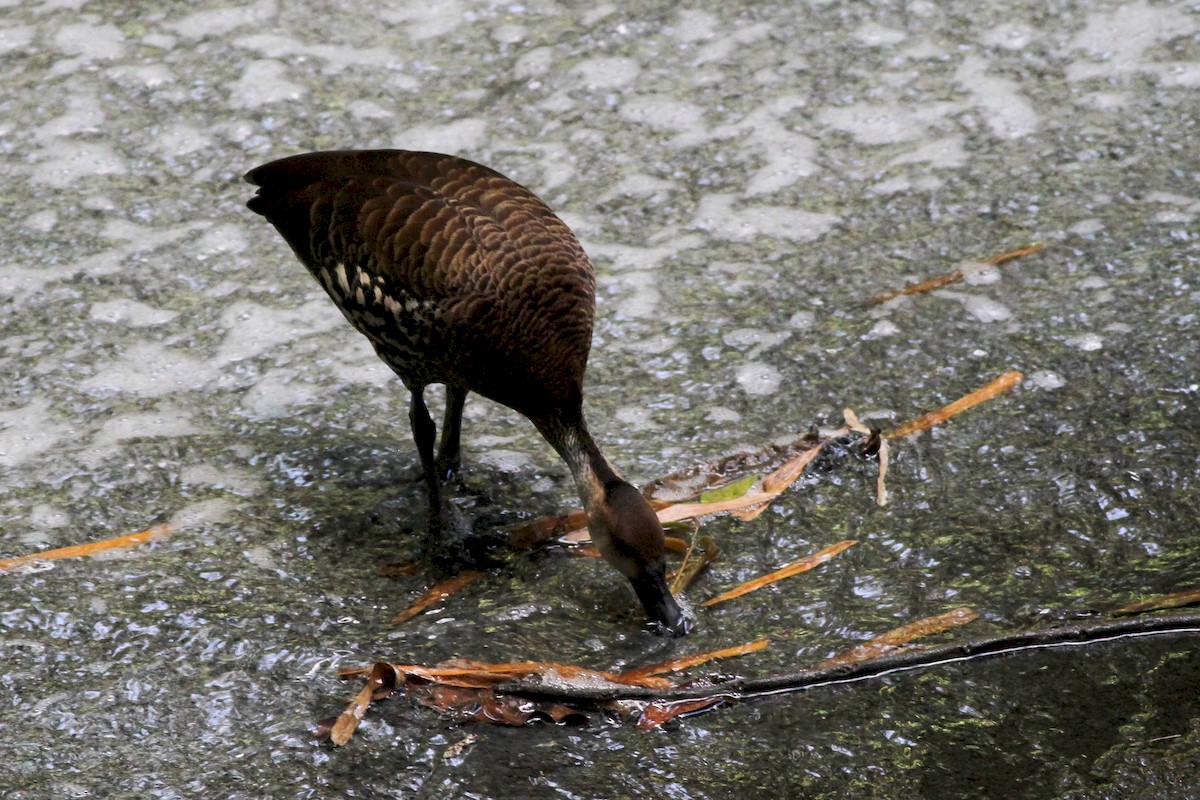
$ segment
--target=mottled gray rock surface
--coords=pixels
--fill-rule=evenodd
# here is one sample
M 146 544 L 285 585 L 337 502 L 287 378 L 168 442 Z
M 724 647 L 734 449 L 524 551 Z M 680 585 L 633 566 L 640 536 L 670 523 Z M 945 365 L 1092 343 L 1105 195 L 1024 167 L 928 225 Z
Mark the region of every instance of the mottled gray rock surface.
M 175 533 L 150 548 L 1 575 L 0 793 L 7 797 L 855 797 L 1186 797 L 1196 786 L 1199 715 L 1194 637 L 1012 658 L 741 705 L 651 735 L 597 721 L 587 729 L 455 727 L 402 700 L 375 709 L 350 748 L 334 751 L 307 741 L 306 724 L 337 712 L 353 690 L 331 668 L 370 660 L 555 659 L 604 668 L 771 636 L 772 648 L 722 668 L 757 675 L 798 667 L 914 618 L 971 604 L 991 631 L 1188 587 L 1200 581 L 1197 431 L 1200 16 L 1192 4 L 1163 2 L 935 3 L 282 3 L 46 2 L 0 3 L 0 260 L 0 557 L 91 541 L 171 520 Z M 588 387 L 593 431 L 636 481 L 834 419 L 845 404 L 886 427 L 958 396 L 1013 368 L 1029 376 L 1021 389 L 895 450 L 889 507 L 872 506 L 873 470 L 845 466 L 801 486 L 755 523 L 712 522 L 726 555 L 688 595 L 693 602 L 844 537 L 861 541 L 848 555 L 802 578 L 699 616 L 699 632 L 673 645 L 641 632 L 632 597 L 601 562 L 523 556 L 403 629 L 384 626 L 427 582 L 378 578 L 376 564 L 415 557 L 423 512 L 402 389 L 263 221 L 245 209 L 244 170 L 271 158 L 316 148 L 389 146 L 455 152 L 498 168 L 539 193 L 576 229 L 598 267 L 600 307 Z M 478 399 L 467 408 L 467 484 L 489 498 L 465 509 L 495 523 L 559 510 L 572 500 L 566 472 L 523 419 Z M 861 310 L 864 298 L 1038 240 L 1048 249 L 935 293 Z M 442 753 L 468 735 L 476 742 L 449 760 Z

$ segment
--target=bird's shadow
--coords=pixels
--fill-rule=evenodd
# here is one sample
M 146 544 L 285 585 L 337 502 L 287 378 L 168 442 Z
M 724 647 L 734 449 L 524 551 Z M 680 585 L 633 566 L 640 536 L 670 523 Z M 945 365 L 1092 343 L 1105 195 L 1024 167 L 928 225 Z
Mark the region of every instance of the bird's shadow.
M 443 497 L 455 509 L 455 517 L 463 521 L 456 532 L 430 532 L 427 493 L 419 460 L 411 447 L 382 447 L 376 442 L 346 440 L 344 436 L 335 442 L 315 441 L 274 456 L 269 471 L 277 492 L 287 504 L 301 509 L 312 529 L 311 538 L 332 553 L 343 552 L 355 560 L 372 557 L 377 563 L 420 562 L 436 551 L 434 573 L 452 572 L 456 568 L 488 566 L 508 544 L 506 529 L 523 521 L 559 511 L 560 501 L 528 491 L 531 483 L 547 476 L 563 486 L 564 502 L 571 478 L 563 471 L 524 466 L 512 472 L 472 460 L 466 451 L 462 471 L 445 482 Z M 433 537 L 448 535 L 459 539 L 443 549 Z

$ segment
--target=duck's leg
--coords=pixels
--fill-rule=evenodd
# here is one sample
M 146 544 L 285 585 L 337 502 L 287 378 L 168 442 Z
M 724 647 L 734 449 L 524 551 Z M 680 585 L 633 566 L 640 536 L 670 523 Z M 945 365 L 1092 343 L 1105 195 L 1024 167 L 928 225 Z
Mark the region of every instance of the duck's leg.
M 411 387 L 410 423 L 414 440 L 422 466 L 423 475 L 427 488 L 429 504 L 430 528 L 440 527 L 441 519 L 441 494 L 440 477 L 434 461 L 434 445 L 436 438 L 436 427 L 425 404 L 423 396 L 424 387 Z
M 438 473 L 443 493 L 451 481 L 460 496 L 467 495 L 474 498 L 476 511 L 485 510 L 493 504 L 488 491 L 481 487 L 470 488 L 463 480 L 460 444 L 464 405 L 469 391 L 465 388 L 447 384 L 445 411 L 437 457 Z M 487 561 L 490 557 L 488 553 L 503 541 L 503 535 L 493 529 L 490 533 L 471 532 L 464 546 L 470 553 L 468 557 L 475 562 Z M 459 518 L 457 507 L 447 504 L 452 514 Z
M 464 542 L 471 529 L 462 514 L 448 501 L 442 490 L 442 481 L 434 455 L 436 428 L 423 399 L 423 386 L 419 389 L 411 389 L 410 421 L 414 439 L 422 465 L 423 473 L 427 488 L 429 508 L 426 547 L 427 556 L 438 569 L 451 573 L 457 572 L 468 559 L 464 547 Z
M 463 411 L 468 391 L 463 388 L 447 384 L 446 389 L 446 403 L 440 443 L 437 458 L 437 466 L 441 480 L 461 477 L 461 464 L 460 443 Z

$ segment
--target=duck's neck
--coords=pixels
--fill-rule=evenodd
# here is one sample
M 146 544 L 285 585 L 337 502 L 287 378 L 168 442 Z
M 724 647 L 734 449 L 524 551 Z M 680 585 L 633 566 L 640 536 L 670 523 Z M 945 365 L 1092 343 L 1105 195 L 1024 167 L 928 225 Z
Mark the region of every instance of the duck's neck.
M 592 511 L 604 502 L 606 487 L 610 482 L 624 480 L 606 459 L 589 433 L 581 409 L 534 420 L 535 425 L 566 463 L 572 474 L 581 500 L 590 517 Z
M 533 418 L 540 431 L 567 463 L 574 477 L 583 505 L 592 542 L 608 562 L 629 579 L 648 616 L 672 632 L 686 632 L 689 626 L 670 591 L 665 579 L 663 528 L 648 501 L 609 464 L 588 432 L 581 413 L 567 416 L 557 414 L 550 418 Z

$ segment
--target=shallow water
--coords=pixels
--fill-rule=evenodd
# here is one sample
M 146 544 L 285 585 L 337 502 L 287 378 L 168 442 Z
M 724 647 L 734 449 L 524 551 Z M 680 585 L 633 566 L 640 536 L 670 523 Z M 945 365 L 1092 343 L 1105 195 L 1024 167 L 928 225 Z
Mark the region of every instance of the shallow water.
M 1156 637 L 989 659 L 740 704 L 647 733 L 597 717 L 588 727 L 456 725 L 399 697 L 373 708 L 350 746 L 336 750 L 308 739 L 310 725 L 339 711 L 354 691 L 333 670 L 374 660 L 553 659 L 607 669 L 771 636 L 768 650 L 711 668 L 753 676 L 794 670 L 913 619 L 969 604 L 982 620 L 941 640 L 986 634 L 1109 608 L 1200 582 L 1197 339 L 1200 162 L 1194 146 L 1200 17 L 1185 5 L 1143 2 L 1051 3 L 1017 11 L 966 4 L 725 4 L 718 10 L 641 5 L 439 3 L 435 10 L 280 5 L 265 0 L 232 8 L 175 3 L 15 5 L 0 16 L 0 57 L 5 68 L 0 378 L 0 557 L 74 544 L 172 522 L 174 534 L 146 548 L 2 575 L 0 792 L 7 797 L 734 797 L 748 792 L 810 797 L 1189 797 L 1197 769 L 1196 636 Z M 1011 368 L 1028 375 L 1021 388 L 893 449 L 889 507 L 873 505 L 874 469 L 847 463 L 809 476 L 754 523 L 710 522 L 724 555 L 688 594 L 692 603 L 846 537 L 860 545 L 814 572 L 699 615 L 696 634 L 673 643 L 644 632 L 631 595 L 603 563 L 548 554 L 514 557 L 431 613 L 395 630 L 385 624 L 428 584 L 426 576 L 384 580 L 376 566 L 417 556 L 424 511 L 402 389 L 263 221 L 244 209 L 246 168 L 295 151 L 342 146 L 395 146 L 456 152 L 496 167 L 538 192 L 576 229 L 597 266 L 600 310 L 587 385 L 591 429 L 636 482 L 838 419 L 844 405 L 886 428 L 966 393 Z M 516 414 L 474 398 L 466 413 L 467 508 L 485 526 L 559 511 L 573 503 L 567 470 Z M 931 294 L 863 310 L 865 298 L 1039 240 L 1047 249 Z

